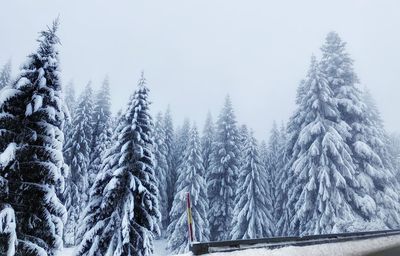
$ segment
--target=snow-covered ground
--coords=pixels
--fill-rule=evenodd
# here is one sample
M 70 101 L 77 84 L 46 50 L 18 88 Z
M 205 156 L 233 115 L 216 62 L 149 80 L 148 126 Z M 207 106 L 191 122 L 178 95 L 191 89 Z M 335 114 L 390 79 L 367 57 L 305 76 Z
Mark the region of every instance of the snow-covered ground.
M 252 249 L 227 253 L 213 253 L 207 255 L 218 256 L 289 256 L 287 255 L 294 256 L 361 256 L 367 253 L 394 246 L 400 246 L 400 235 L 391 237 L 371 239 L 361 241 L 337 243 L 299 247 L 292 246 L 274 250 L 262 249 Z M 166 245 L 166 240 L 155 240 L 154 256 L 167 256 L 169 255 L 165 249 Z M 58 256 L 73 256 L 73 252 L 74 248 L 67 248 Z M 191 256 L 191 253 L 178 256 Z
M 154 252 L 153 256 L 165 256 L 169 255 L 165 249 L 167 244 L 167 241 L 165 240 L 158 240 L 154 241 Z M 61 253 L 59 256 L 71 256 L 75 255 L 73 253 L 75 248 L 65 248 Z
M 165 248 L 166 248 L 167 244 L 167 240 L 157 240 L 155 241 L 154 242 L 154 256 L 165 256 L 169 255 Z
M 391 237 L 371 239 L 361 241 L 337 243 L 299 247 L 292 246 L 274 250 L 262 249 L 253 249 L 241 251 L 237 251 L 228 253 L 213 253 L 207 255 L 218 256 L 289 256 L 287 255 L 294 256 L 361 256 L 367 253 L 394 246 L 400 246 L 400 235 Z M 192 254 L 189 253 L 184 256 L 189 256 Z

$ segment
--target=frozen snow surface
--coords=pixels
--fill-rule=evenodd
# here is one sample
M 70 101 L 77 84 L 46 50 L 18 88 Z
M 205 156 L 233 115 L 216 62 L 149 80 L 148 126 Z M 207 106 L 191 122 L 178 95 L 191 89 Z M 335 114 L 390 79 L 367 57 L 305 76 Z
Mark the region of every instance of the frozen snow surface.
M 165 256 L 169 255 L 165 248 L 167 247 L 167 241 L 165 240 L 155 240 L 154 243 L 154 252 L 153 256 Z M 66 248 L 58 255 L 56 256 L 74 256 L 74 253 L 75 247 L 71 248 Z M 187 254 L 190 255 L 192 254 Z
M 357 256 L 361 256 L 374 251 L 395 246 L 400 246 L 400 235 L 396 236 L 364 240 L 360 241 L 350 242 L 336 243 L 299 247 L 292 246 L 274 250 L 264 249 L 252 249 L 241 251 L 237 251 L 226 253 L 213 253 L 207 255 L 218 256 L 290 256 Z M 189 253 L 178 256 L 191 256 L 191 254 Z
M 153 256 L 165 256 L 170 255 L 167 251 L 166 249 L 167 245 L 167 240 L 155 240 L 154 243 L 154 252 Z
M 360 241 L 350 242 L 336 243 L 298 247 L 291 246 L 279 249 L 270 250 L 268 249 L 253 249 L 230 252 L 224 252 L 208 254 L 210 256 L 285 256 L 361 256 L 367 253 L 395 246 L 400 246 L 400 235 L 388 237 L 364 240 Z M 165 249 L 167 244 L 167 240 L 156 240 L 154 243 L 154 252 L 153 256 L 166 256 L 170 255 Z M 59 256 L 73 256 L 74 248 L 65 248 Z M 177 255 L 178 256 L 192 256 L 192 253 L 188 253 Z

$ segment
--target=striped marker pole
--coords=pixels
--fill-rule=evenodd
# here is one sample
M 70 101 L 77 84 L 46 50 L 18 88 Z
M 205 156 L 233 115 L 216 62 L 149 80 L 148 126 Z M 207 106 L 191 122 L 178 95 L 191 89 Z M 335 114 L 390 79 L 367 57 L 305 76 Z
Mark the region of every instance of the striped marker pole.
M 192 220 L 191 203 L 190 198 L 190 194 L 188 191 L 186 195 L 187 197 L 187 209 L 188 225 L 189 237 L 189 241 L 191 244 L 194 240 L 193 233 Z

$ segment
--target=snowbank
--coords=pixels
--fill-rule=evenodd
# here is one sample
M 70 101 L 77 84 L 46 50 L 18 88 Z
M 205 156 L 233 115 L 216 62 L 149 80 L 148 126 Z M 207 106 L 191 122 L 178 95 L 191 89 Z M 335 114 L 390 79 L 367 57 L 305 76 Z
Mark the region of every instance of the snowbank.
M 361 256 L 366 253 L 394 246 L 400 246 L 400 235 L 383 238 L 370 239 L 361 241 L 337 243 L 318 245 L 299 247 L 292 246 L 274 250 L 262 249 L 252 249 L 227 253 L 213 253 L 207 255 L 218 256 L 289 256 L 287 255 L 294 256 Z M 188 254 L 178 256 L 191 256 L 190 252 Z
M 318 245 L 299 247 L 292 246 L 279 249 L 270 250 L 268 249 L 252 249 L 227 253 L 213 253 L 207 255 L 218 256 L 289 256 L 287 255 L 294 256 L 361 256 L 366 253 L 394 246 L 400 246 L 400 235 L 383 238 L 370 239 L 361 241 L 337 243 Z M 166 240 L 156 240 L 154 244 L 154 256 L 165 256 L 169 255 L 165 249 L 166 245 Z M 65 248 L 59 256 L 73 256 L 74 248 Z M 187 253 L 176 256 L 192 256 L 192 253 Z

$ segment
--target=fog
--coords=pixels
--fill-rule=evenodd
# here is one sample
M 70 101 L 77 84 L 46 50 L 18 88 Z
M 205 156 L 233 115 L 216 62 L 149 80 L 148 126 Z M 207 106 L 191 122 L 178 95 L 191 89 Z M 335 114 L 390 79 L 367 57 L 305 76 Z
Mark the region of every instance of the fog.
M 245 123 L 255 130 L 257 137 L 266 138 L 274 120 L 286 122 L 295 107 L 295 94 L 298 83 L 306 74 L 312 53 L 319 55 L 321 46 L 327 33 L 335 29 L 347 44 L 347 48 L 355 62 L 355 69 L 361 81 L 360 88 L 367 86 L 376 100 L 388 131 L 400 131 L 399 109 L 400 81 L 400 33 L 400 1 L 341 0 L 337 1 L 264 1 L 205 0 L 199 1 L 177 0 L 142 0 L 108 1 L 102 0 L 68 1 L 38 0 L 32 1 L 15 0 L 1 2 L 0 29 L 0 66 L 11 58 L 15 72 L 28 54 L 35 49 L 37 34 L 59 16 L 61 23 L 59 35 L 61 39 L 60 54 L 63 84 L 73 79 L 76 88 L 79 92 L 90 79 L 95 87 L 99 87 L 105 76 L 109 75 L 112 95 L 113 111 L 124 108 L 130 95 L 134 90 L 141 71 L 144 70 L 151 92 L 152 110 L 156 112 L 170 106 L 176 123 L 181 123 L 186 116 L 202 127 L 208 110 L 217 118 L 226 94 L 231 96 L 239 123 Z

